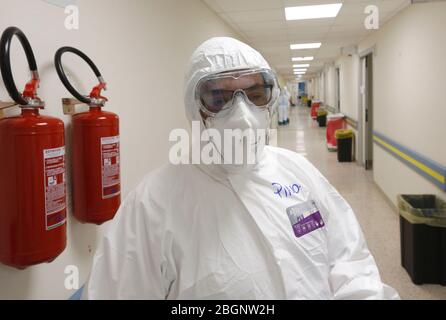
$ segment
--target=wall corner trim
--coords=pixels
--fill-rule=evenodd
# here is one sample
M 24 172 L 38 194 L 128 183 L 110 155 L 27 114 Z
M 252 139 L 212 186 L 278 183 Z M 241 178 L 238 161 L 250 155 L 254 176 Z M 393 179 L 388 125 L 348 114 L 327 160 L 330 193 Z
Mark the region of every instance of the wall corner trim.
M 359 58 L 363 58 L 369 55 L 369 54 L 373 54 L 374 57 L 376 57 L 377 53 L 377 47 L 375 43 L 374 45 L 366 49 L 365 49 L 358 54 Z

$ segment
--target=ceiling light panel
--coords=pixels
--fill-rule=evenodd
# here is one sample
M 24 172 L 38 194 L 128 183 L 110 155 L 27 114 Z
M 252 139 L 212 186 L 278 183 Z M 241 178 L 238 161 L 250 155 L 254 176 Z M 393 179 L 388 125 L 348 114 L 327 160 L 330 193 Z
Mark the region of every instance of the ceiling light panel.
M 297 50 L 312 49 L 316 49 L 320 48 L 322 44 L 320 43 L 304 43 L 300 44 L 291 44 L 290 46 L 291 50 Z
M 342 3 L 337 3 L 333 4 L 319 5 L 307 6 L 289 7 L 285 8 L 286 21 L 301 20 L 315 19 L 328 18 L 333 18 L 337 16 L 343 5 Z

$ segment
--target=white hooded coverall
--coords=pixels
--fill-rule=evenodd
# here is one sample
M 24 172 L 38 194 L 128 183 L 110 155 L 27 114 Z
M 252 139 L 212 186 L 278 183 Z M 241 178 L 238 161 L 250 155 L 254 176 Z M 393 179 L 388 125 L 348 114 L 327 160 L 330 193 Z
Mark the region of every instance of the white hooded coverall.
M 391 288 L 382 283 L 375 261 L 368 249 L 359 225 L 351 208 L 315 167 L 304 158 L 291 151 L 266 146 L 258 165 L 247 170 L 229 170 L 218 165 L 168 165 L 146 176 L 140 185 L 128 195 L 97 250 L 84 296 L 89 299 L 367 299 L 381 299 L 398 298 L 398 294 Z M 186 78 L 185 104 L 188 119 L 202 121 L 194 95 L 195 86 L 203 76 L 231 69 L 270 68 L 259 52 L 232 38 L 213 38 L 200 46 L 194 54 Z M 293 211 L 300 220 L 311 214 L 318 214 L 323 221 L 317 220 L 317 229 L 310 232 L 301 225 L 293 230 Z
M 289 118 L 290 100 L 291 96 L 287 88 L 285 87 L 281 92 L 279 102 L 278 112 L 279 114 L 279 122 L 281 123 L 285 123 Z

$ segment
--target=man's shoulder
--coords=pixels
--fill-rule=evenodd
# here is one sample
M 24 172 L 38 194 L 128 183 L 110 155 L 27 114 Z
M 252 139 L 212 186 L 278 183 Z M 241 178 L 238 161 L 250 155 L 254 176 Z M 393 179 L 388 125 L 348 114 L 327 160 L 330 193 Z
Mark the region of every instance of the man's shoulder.
M 196 172 L 196 168 L 192 165 L 180 165 L 166 164 L 151 171 L 144 176 L 139 184 L 142 185 L 151 186 L 157 188 L 172 184 L 177 184 L 181 181 L 183 181 L 192 175 Z
M 126 197 L 125 201 L 132 204 L 134 206 L 139 206 L 145 208 L 156 208 L 156 210 L 148 210 L 147 213 L 152 216 L 153 214 L 158 215 L 165 215 L 168 211 L 173 199 L 184 197 L 184 193 L 189 192 L 188 183 L 193 183 L 194 179 L 190 177 L 196 176 L 196 170 L 194 166 L 166 164 L 146 174 L 139 182 L 129 193 Z
M 282 148 L 268 146 L 266 150 L 269 157 L 269 161 L 276 165 L 278 164 L 289 172 L 294 172 L 299 175 L 311 179 L 321 175 L 320 171 L 304 156 L 295 152 L 291 150 Z
M 298 164 L 307 165 L 312 165 L 304 156 L 293 151 L 288 149 L 277 147 L 269 146 L 264 150 L 266 150 L 268 154 L 272 156 L 277 158 L 282 159 L 293 162 Z

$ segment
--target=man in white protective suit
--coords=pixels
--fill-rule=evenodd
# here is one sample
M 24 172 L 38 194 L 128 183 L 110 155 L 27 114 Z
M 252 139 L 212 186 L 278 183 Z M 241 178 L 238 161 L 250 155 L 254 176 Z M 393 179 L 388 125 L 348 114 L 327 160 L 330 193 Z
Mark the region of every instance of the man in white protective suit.
M 363 234 L 352 209 L 316 168 L 303 157 L 291 151 L 262 145 L 260 139 L 250 143 L 244 138 L 234 142 L 257 151 L 255 163 L 196 165 L 168 165 L 146 176 L 140 185 L 128 195 L 106 233 L 95 255 L 90 277 L 83 292 L 86 299 L 238 299 L 399 299 L 397 292 L 382 282 L 374 259 L 367 247 Z M 254 49 L 232 38 L 212 38 L 201 45 L 192 56 L 186 76 L 185 91 L 185 106 L 189 121 L 200 121 L 203 130 L 212 129 L 220 132 L 226 129 L 268 129 L 271 123 L 271 114 L 277 104 L 279 92 L 277 79 L 265 59 Z M 225 150 L 216 147 L 223 158 Z
M 291 96 L 287 88 L 288 87 L 284 87 L 280 94 L 279 103 L 278 114 L 279 112 L 279 125 L 288 125 L 290 122 L 289 118 L 290 100 Z

